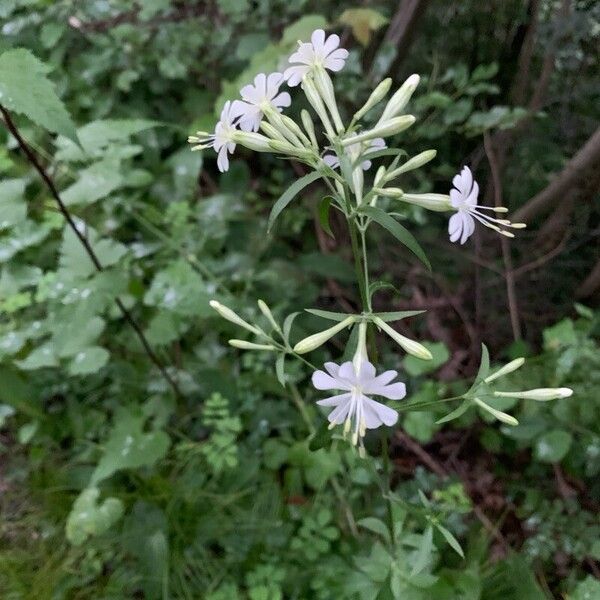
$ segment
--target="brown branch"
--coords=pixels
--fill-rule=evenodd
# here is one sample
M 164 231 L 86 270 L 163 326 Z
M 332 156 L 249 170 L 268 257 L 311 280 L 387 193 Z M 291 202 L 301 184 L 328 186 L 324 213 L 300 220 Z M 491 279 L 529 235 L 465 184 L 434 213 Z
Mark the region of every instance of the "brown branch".
M 504 275 L 506 283 L 507 297 L 513 335 L 515 341 L 521 339 L 522 335 L 518 307 L 513 269 L 512 257 L 508 240 L 503 236 L 500 238 L 504 265 Z M 496 158 L 490 137 L 488 132 L 484 132 L 484 145 L 490 166 L 493 181 L 494 201 L 496 207 L 502 206 L 502 191 L 499 167 Z
M 83 248 L 97 271 L 102 272 L 104 269 L 99 259 L 85 235 L 80 231 L 62 199 L 53 181 L 36 156 L 19 132 L 8 111 L 0 104 L 0 110 L 6 126 L 31 164 L 38 173 L 50 191 L 68 225 L 80 242 Z M 177 383 L 169 374 L 149 344 L 140 326 L 119 298 L 114 298 L 117 306 L 125 319 L 135 332 L 149 358 L 153 362 L 172 389 L 176 396 L 181 396 Z
M 575 292 L 575 296 L 580 299 L 590 297 L 600 290 L 600 258 L 594 266 L 588 275 Z
M 585 182 L 585 174 L 597 170 L 600 166 L 600 128 L 599 126 L 583 146 L 567 163 L 561 172 L 555 176 L 551 183 L 530 200 L 515 213 L 514 217 L 515 221 L 529 221 L 540 214 L 545 212 L 560 201 L 572 188 L 579 187 Z
M 527 85 L 530 79 L 530 73 L 537 30 L 538 22 L 538 17 L 541 3 L 540 0 L 530 0 L 527 10 L 528 16 L 528 21 L 523 41 L 519 55 L 517 73 L 514 80 L 512 88 L 512 94 L 513 100 L 516 105 L 522 104 L 525 100 L 527 89 Z

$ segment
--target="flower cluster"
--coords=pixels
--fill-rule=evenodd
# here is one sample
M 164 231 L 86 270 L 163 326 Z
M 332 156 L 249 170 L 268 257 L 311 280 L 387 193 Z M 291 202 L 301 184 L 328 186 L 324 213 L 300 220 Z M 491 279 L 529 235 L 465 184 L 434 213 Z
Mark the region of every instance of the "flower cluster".
M 229 158 L 238 144 L 254 151 L 271 153 L 306 164 L 312 173 L 304 179 L 312 181 L 319 177 L 329 188 L 331 205 L 345 216 L 350 231 L 363 310 L 358 315 L 310 311 L 337 323 L 295 343 L 290 342 L 290 331 L 295 315 L 290 315 L 280 326 L 264 302 L 258 301 L 259 310 L 267 320 L 271 332 L 242 318 L 229 308 L 214 300 L 211 305 L 221 316 L 252 334 L 256 340 L 231 339 L 229 344 L 243 350 L 258 350 L 277 354 L 276 373 L 281 384 L 286 385 L 285 362 L 289 355 L 310 365 L 304 357 L 343 331 L 350 329 L 358 339 L 353 360 L 341 363 L 326 362 L 323 370 L 314 367 L 312 382 L 316 389 L 340 392 L 317 402 L 322 406 L 332 409 L 328 416 L 331 426 L 343 425 L 343 431 L 363 453 L 366 430 L 397 423 L 399 413 L 371 396 L 400 401 L 406 394 L 405 384 L 394 381 L 398 374 L 393 369 L 379 374 L 367 356 L 366 333 L 369 326 L 388 335 L 407 353 L 421 360 L 431 360 L 432 356 L 426 346 L 399 333 L 390 323 L 422 312 L 373 313 L 371 305 L 371 293 L 366 253 L 366 231 L 372 223 L 379 223 L 427 264 L 427 260 L 417 241 L 395 219 L 391 210 L 385 211 L 377 204 L 393 205 L 395 200 L 438 212 L 451 212 L 448 227 L 450 241 L 464 244 L 474 231 L 476 222 L 506 237 L 514 237 L 512 231 L 526 226 L 498 216 L 507 212 L 506 208 L 478 204 L 479 186 L 467 165 L 453 178 L 450 193 L 412 193 L 391 185 L 401 176 L 425 165 L 436 156 L 436 150 L 427 150 L 401 162 L 402 152 L 388 147 L 386 140 L 412 126 L 416 117 L 403 113 L 420 81 L 419 75 L 412 74 L 391 96 L 376 119 L 364 120 L 387 96 L 393 82 L 388 78 L 378 84 L 362 107 L 345 124 L 338 106 L 330 73 L 342 70 L 348 55 L 336 34 L 328 36 L 320 28 L 289 57 L 289 66 L 281 72 L 257 74 L 253 82 L 240 89 L 240 98 L 226 103 L 213 133 L 200 132 L 189 138 L 194 150 L 215 149 L 218 167 L 222 172 L 229 168 Z M 530 390 L 523 392 L 491 392 L 488 383 L 522 364 L 516 361 L 484 380 L 474 383 L 472 395 L 462 395 L 464 406 L 477 406 L 505 423 L 516 424 L 515 418 L 492 407 L 485 399 L 492 396 L 543 400 L 567 397 L 572 392 L 567 388 Z M 307 110 L 301 110 L 299 123 L 283 112 L 292 105 L 291 94 L 280 89 L 285 83 L 292 88 L 300 86 L 318 120 L 318 127 Z M 368 172 L 373 162 L 384 156 L 394 156 L 389 165 L 379 167 L 372 177 Z M 291 198 L 288 191 L 274 207 L 269 222 L 279 214 Z M 302 180 L 289 189 L 302 189 Z

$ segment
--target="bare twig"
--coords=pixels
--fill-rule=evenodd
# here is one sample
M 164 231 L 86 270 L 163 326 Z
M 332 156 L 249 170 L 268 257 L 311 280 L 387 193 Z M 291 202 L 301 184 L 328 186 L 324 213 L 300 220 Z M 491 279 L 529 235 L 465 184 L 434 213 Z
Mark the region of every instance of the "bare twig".
M 521 330 L 513 269 L 512 258 L 508 241 L 504 236 L 501 236 L 501 243 L 505 274 L 507 297 L 513 335 L 515 340 L 521 339 Z M 493 182 L 495 207 L 502 206 L 502 191 L 500 174 L 496 158 L 488 132 L 484 132 L 484 145 L 490 166 Z
M 63 201 L 52 179 L 22 136 L 7 110 L 0 104 L 0 110 L 7 128 L 16 140 L 19 146 L 31 164 L 38 173 L 50 191 L 68 225 L 80 242 L 83 248 L 97 271 L 102 272 L 104 269 L 99 259 L 85 235 L 78 227 Z M 178 385 L 168 372 L 151 347 L 140 326 L 119 298 L 114 298 L 117 306 L 125 319 L 135 332 L 146 353 L 177 396 L 181 395 Z

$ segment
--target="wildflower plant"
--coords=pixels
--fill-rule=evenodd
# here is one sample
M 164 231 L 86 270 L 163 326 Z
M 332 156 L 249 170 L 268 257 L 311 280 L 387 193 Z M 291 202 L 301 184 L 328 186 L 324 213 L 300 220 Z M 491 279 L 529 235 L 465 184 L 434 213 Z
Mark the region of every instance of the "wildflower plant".
M 421 79 L 414 73 L 385 101 L 393 84 L 389 77 L 377 85 L 363 106 L 347 120 L 343 120 L 330 74 L 343 69 L 348 52 L 339 47 L 340 39 L 319 29 L 289 57 L 290 66 L 282 73 L 261 74 L 241 90 L 241 98 L 227 101 L 213 135 L 202 131 L 189 138 L 194 150 L 214 149 L 218 154 L 218 167 L 222 171 L 229 169 L 228 155 L 234 152 L 237 144 L 254 151 L 271 153 L 306 166 L 309 172 L 293 184 L 275 203 L 269 217 L 269 230 L 281 213 L 306 186 L 320 180 L 328 190 L 327 210 L 335 209 L 346 219 L 363 310 L 356 314 L 307 309 L 311 313 L 334 324 L 293 344 L 290 333 L 297 313 L 278 323 L 267 305 L 260 299 L 257 304 L 271 327 L 269 331 L 247 321 L 215 299 L 210 304 L 221 316 L 253 335 L 253 340 L 233 339 L 228 342 L 237 349 L 276 353 L 275 369 L 281 385 L 286 385 L 285 363 L 291 356 L 312 368 L 312 385 L 318 390 L 332 393 L 316 403 L 329 410 L 330 428 L 341 425 L 343 436 L 365 456 L 363 440 L 368 430 L 397 424 L 399 411 L 425 409 L 438 403 L 455 402 L 459 404 L 438 422 L 448 422 L 475 408 L 485 412 L 503 424 L 516 425 L 516 418 L 492 406 L 496 397 L 543 401 L 568 397 L 573 393 L 568 387 L 513 391 L 496 389 L 496 380 L 522 366 L 525 359 L 516 359 L 491 374 L 488 351 L 483 345 L 480 369 L 471 388 L 460 396 L 428 402 L 409 403 L 392 407 L 379 400 L 401 401 L 406 395 L 406 387 L 393 369 L 379 373 L 368 357 L 369 328 L 386 334 L 404 352 L 426 362 L 433 358 L 423 343 L 399 333 L 391 324 L 424 311 L 374 312 L 372 306 L 373 286 L 369 272 L 368 233 L 373 226 L 384 228 L 431 271 L 430 260 L 412 232 L 395 218 L 394 203 L 413 204 L 434 212 L 449 213 L 448 230 L 450 241 L 465 244 L 478 223 L 508 238 L 526 225 L 497 217 L 507 212 L 506 207 L 478 205 L 479 185 L 466 164 L 453 179 L 448 193 L 415 193 L 396 186 L 402 175 L 425 166 L 437 156 L 434 148 L 403 160 L 405 152 L 393 146 L 393 139 L 415 123 L 415 117 L 405 111 Z M 326 363 L 321 371 L 305 357 L 347 329 L 352 332 L 346 353 L 353 360 Z M 317 118 L 302 109 L 300 124 L 282 112 L 292 104 L 289 92 L 280 90 L 285 83 L 292 88 L 299 85 Z M 364 117 L 384 106 L 374 126 L 365 126 Z M 374 168 L 379 159 L 390 161 Z M 391 211 L 383 208 L 391 202 Z

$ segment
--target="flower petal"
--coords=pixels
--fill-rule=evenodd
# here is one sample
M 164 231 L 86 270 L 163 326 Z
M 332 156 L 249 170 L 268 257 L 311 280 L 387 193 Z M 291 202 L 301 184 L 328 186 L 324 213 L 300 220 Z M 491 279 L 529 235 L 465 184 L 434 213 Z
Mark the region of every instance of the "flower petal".
M 389 426 L 394 425 L 398 420 L 398 412 L 388 407 L 383 404 L 373 400 L 366 396 L 362 396 L 363 408 L 363 413 L 365 420 L 366 427 L 369 429 L 373 429 L 378 427 L 382 424 Z
M 338 373 L 338 377 L 345 380 L 349 383 L 354 383 L 356 380 L 356 375 L 354 367 L 352 361 L 347 361 L 341 365 Z
M 376 369 L 373 364 L 368 361 L 363 361 L 360 365 L 357 377 L 360 382 L 363 386 L 369 383 L 375 378 L 376 374 Z
M 350 409 L 351 401 L 349 397 L 348 401 L 340 403 L 327 417 L 329 422 L 339 424 L 343 423 Z
M 274 107 L 278 108 L 289 107 L 291 104 L 291 98 L 289 92 L 282 92 L 273 98 L 271 102 Z
M 463 225 L 463 229 L 461 238 L 460 243 L 464 244 L 474 231 L 475 227 L 475 223 L 474 219 L 470 215 L 466 213 L 462 213 Z
M 317 29 L 312 33 L 311 37 L 311 41 L 312 45 L 317 52 L 322 51 L 324 47 L 325 37 L 325 33 L 323 29 Z
M 328 36 L 324 43 L 323 47 L 324 55 L 328 55 L 334 51 L 335 49 L 339 47 L 340 39 L 337 34 L 333 34 Z
M 398 376 L 398 372 L 394 370 L 389 370 L 382 373 L 378 376 L 373 379 L 369 384 L 364 386 L 364 391 L 371 394 L 371 389 L 387 385 L 394 379 Z
M 302 79 L 306 74 L 309 70 L 309 66 L 299 65 L 295 65 L 290 67 L 284 72 L 284 76 L 287 82 L 290 87 L 294 87 L 301 83 Z
M 325 362 L 324 366 L 326 370 L 331 376 L 335 378 L 338 376 L 340 366 L 333 362 Z
M 319 390 L 327 390 L 350 389 L 347 387 L 343 387 L 343 382 L 341 382 L 336 378 L 331 377 L 331 376 L 323 371 L 319 370 L 313 373 L 312 378 L 312 383 L 315 388 Z
M 370 390 L 370 394 L 379 395 L 392 400 L 400 400 L 406 396 L 406 385 L 402 382 L 398 382 L 385 386 L 381 386 L 376 389 Z
M 448 231 L 450 238 L 450 242 L 456 242 L 461 235 L 463 228 L 463 220 L 460 213 L 456 212 L 449 218 Z
M 337 406 L 341 403 L 345 401 L 350 400 L 352 394 L 348 393 L 344 393 L 342 394 L 336 395 L 317 401 L 316 403 L 321 406 Z

